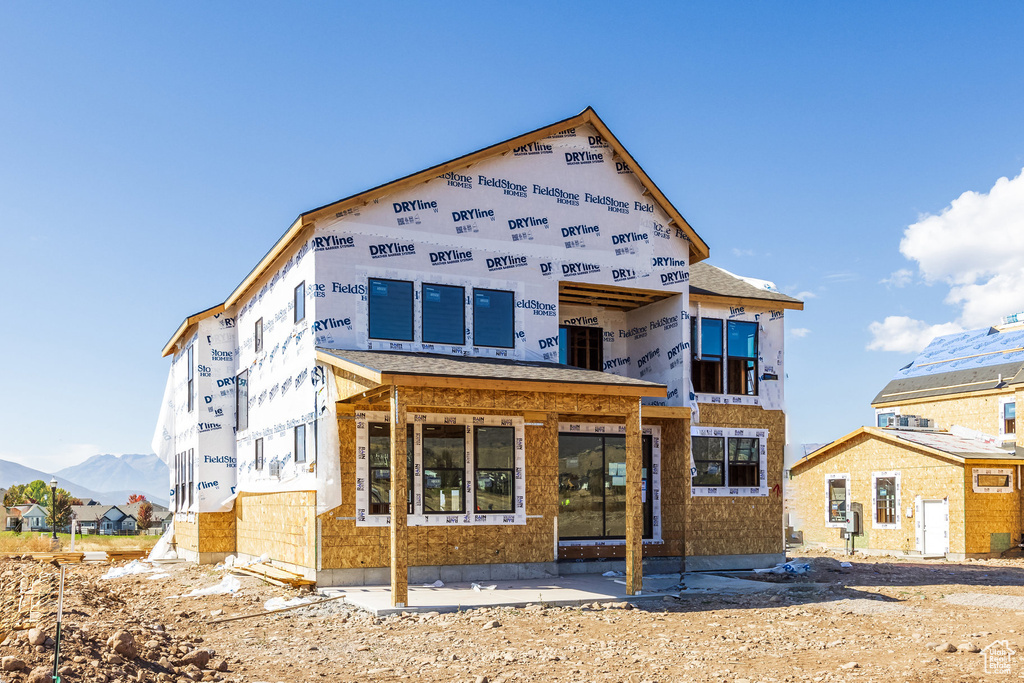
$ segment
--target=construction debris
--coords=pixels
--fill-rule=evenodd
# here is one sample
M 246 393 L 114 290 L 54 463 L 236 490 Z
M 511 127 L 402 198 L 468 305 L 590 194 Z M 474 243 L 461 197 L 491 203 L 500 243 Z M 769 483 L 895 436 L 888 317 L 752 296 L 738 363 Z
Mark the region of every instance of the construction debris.
M 305 578 L 300 574 L 283 569 L 265 561 L 247 565 L 230 567 L 230 571 L 234 573 L 257 577 L 271 584 L 284 587 L 297 588 L 308 586 L 314 586 L 316 582 Z

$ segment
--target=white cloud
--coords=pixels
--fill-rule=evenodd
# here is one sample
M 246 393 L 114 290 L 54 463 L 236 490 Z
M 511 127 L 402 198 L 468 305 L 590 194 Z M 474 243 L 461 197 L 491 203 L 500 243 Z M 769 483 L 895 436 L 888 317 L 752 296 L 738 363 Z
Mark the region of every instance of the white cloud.
M 800 300 L 805 300 L 817 298 L 817 294 L 813 292 L 809 291 L 801 291 L 795 295 L 795 299 L 796 298 Z
M 810 334 L 811 330 L 807 328 L 794 328 L 790 330 L 791 335 L 798 338 L 803 338 Z
M 747 257 L 754 256 L 755 252 L 751 249 L 740 249 L 733 247 L 732 250 L 733 255 L 739 257 Z
M 951 286 L 946 301 L 962 307 L 960 323 L 968 327 L 978 327 L 996 323 L 1001 316 L 1024 310 L 1024 220 L 1024 173 L 1012 179 L 999 178 L 988 193 L 965 192 L 939 214 L 926 216 L 907 228 L 900 245 L 901 254 L 918 263 L 919 271 L 927 282 L 940 282 Z
M 899 249 L 905 257 L 917 263 L 919 275 L 929 284 L 944 284 L 950 288 L 944 302 L 961 308 L 956 322 L 936 326 L 901 316 L 887 317 L 883 323 L 873 322 L 869 328 L 874 337 L 868 349 L 916 351 L 924 347 L 922 341 L 937 334 L 997 324 L 1002 316 L 1024 311 L 1024 172 L 1012 179 L 1001 177 L 987 193 L 964 192 L 939 214 L 923 216 L 905 230 Z M 910 278 L 907 270 L 899 270 L 882 283 L 897 287 Z
M 823 278 L 829 281 L 836 283 L 840 283 L 856 281 L 859 277 L 858 273 L 848 272 L 839 272 L 827 274 Z
M 913 271 L 906 269 L 899 269 L 891 274 L 889 278 L 885 278 L 880 281 L 881 284 L 884 284 L 889 287 L 903 288 L 911 282 L 913 275 Z
M 935 325 L 929 325 L 922 321 L 905 316 L 887 316 L 883 322 L 871 322 L 869 329 L 873 336 L 872 342 L 867 346 L 868 350 L 892 351 L 906 353 L 916 353 L 923 349 L 934 337 L 960 332 L 963 328 L 956 323 L 946 323 Z

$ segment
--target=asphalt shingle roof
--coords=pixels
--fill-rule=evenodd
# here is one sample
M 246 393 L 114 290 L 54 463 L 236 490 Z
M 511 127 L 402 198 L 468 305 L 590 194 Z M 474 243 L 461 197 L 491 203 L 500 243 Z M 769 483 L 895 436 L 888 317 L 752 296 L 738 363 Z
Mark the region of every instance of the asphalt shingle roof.
M 781 293 L 757 287 L 742 279 L 706 262 L 699 262 L 690 264 L 689 290 L 691 294 L 702 294 L 716 296 L 746 298 L 797 304 L 802 304 L 800 300 Z

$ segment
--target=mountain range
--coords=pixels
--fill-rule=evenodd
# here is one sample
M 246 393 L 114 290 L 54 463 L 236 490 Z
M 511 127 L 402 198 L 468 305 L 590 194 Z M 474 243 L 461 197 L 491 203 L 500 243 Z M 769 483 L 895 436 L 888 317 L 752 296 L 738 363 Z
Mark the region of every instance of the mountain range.
M 39 479 L 48 483 L 52 478 L 56 478 L 59 486 L 78 498 L 92 498 L 105 504 L 125 504 L 131 494 L 143 494 L 151 502 L 166 506 L 169 502 L 166 496 L 169 486 L 169 469 L 155 454 L 127 454 L 119 456 L 103 454 L 91 456 L 82 463 L 49 474 L 11 461 L 0 459 L 0 488 L 7 488 L 16 484 L 24 484 Z

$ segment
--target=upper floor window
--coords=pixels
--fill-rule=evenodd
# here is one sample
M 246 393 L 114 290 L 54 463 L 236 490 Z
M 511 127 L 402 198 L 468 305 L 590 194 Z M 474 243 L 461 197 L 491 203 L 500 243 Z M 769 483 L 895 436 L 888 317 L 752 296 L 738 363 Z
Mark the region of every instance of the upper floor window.
M 876 415 L 878 427 L 888 427 L 890 424 L 890 419 L 896 416 L 895 412 L 886 412 L 884 413 L 879 413 Z
M 722 394 L 723 329 L 722 320 L 706 318 L 693 318 L 691 325 L 691 347 L 692 351 L 691 376 L 695 393 Z
M 261 351 L 263 347 L 263 319 L 261 318 L 256 321 L 254 328 L 254 351 L 257 353 Z
M 514 293 L 509 291 L 473 288 L 473 345 L 480 346 L 514 348 Z
M 369 278 L 369 301 L 368 310 L 370 338 L 401 341 L 413 341 L 413 282 L 371 278 Z
M 728 321 L 728 393 L 735 395 L 745 395 L 754 396 L 758 394 L 758 372 L 757 368 L 758 354 L 758 322 Z
M 248 369 L 236 375 L 236 431 L 243 431 L 247 429 L 248 423 Z
M 603 332 L 602 328 L 593 327 L 561 326 L 559 330 L 559 362 L 576 367 L 599 371 L 603 371 Z
M 263 439 L 259 438 L 255 440 L 254 457 L 254 468 L 258 471 L 262 470 L 264 465 L 264 456 Z
M 294 289 L 294 322 L 301 322 L 305 317 L 305 282 L 303 281 Z
M 422 288 L 422 342 L 427 343 L 461 345 L 465 344 L 465 291 L 463 287 L 430 284 L 423 283 Z
M 192 412 L 194 408 L 195 398 L 195 376 L 194 353 L 194 345 L 190 345 L 187 350 L 187 390 L 188 394 L 187 401 L 188 412 Z
M 1003 405 L 1003 413 L 1002 420 L 1004 429 L 1003 433 L 1006 435 L 1015 434 L 1015 402 L 1008 402 Z
M 306 460 L 306 429 L 304 424 L 294 427 L 294 445 L 295 463 L 304 463 Z

